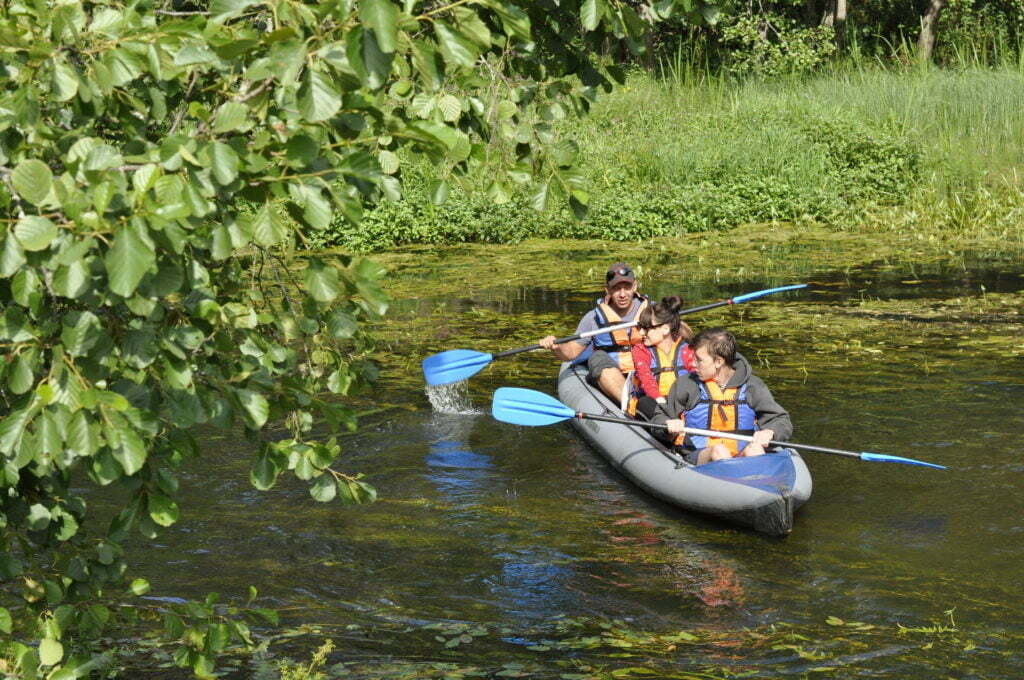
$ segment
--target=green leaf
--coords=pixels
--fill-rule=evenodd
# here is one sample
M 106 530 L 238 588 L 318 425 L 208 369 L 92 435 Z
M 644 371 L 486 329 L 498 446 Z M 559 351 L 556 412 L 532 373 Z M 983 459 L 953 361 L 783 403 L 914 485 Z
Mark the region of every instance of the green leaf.
M 398 156 L 390 150 L 384 150 L 378 153 L 378 162 L 383 173 L 390 175 L 396 173 L 400 167 L 400 162 Z
M 309 70 L 303 90 L 300 96 L 299 105 L 301 114 L 308 122 L 319 122 L 330 118 L 341 108 L 341 97 L 328 76 L 318 71 Z
M 12 630 L 12 616 L 6 608 L 0 607 L 0 633 L 11 634 Z
M 79 81 L 74 69 L 64 60 L 59 60 L 55 60 L 52 83 L 52 90 L 55 100 L 61 102 L 67 101 L 71 99 L 78 93 Z
M 342 340 L 350 338 L 354 335 L 357 329 L 357 322 L 351 315 L 341 310 L 334 310 L 328 319 L 327 325 L 328 331 L 332 338 L 338 340 Z
M 209 625 L 207 636 L 207 648 L 211 654 L 216 654 L 222 651 L 228 645 L 231 636 L 229 626 L 224 623 L 217 623 Z
M 116 148 L 107 144 L 99 144 L 90 150 L 83 166 L 85 170 L 96 172 L 100 172 L 123 164 L 123 158 Z
M 14 169 L 11 175 L 11 181 L 18 194 L 25 200 L 34 205 L 40 205 L 46 198 L 51 190 L 53 177 L 50 168 L 40 160 L 34 159 L 28 159 L 20 162 Z
M 211 155 L 213 175 L 221 186 L 227 185 L 234 181 L 238 175 L 239 159 L 236 153 L 229 145 L 222 142 L 214 142 L 211 146 L 210 155 Z
M 413 46 L 412 61 L 424 89 L 429 92 L 437 90 L 442 83 L 443 64 L 435 47 L 424 40 L 415 40 Z
M 26 261 L 23 248 L 17 238 L 12 234 L 8 234 L 4 240 L 2 250 L 0 250 L 0 277 L 7 278 L 15 274 Z
M 445 95 L 438 101 L 437 106 L 438 110 L 442 113 L 444 120 L 448 122 L 457 122 L 462 113 L 462 104 L 459 99 L 451 95 Z
M 104 565 L 109 565 L 113 563 L 116 556 L 116 552 L 113 546 L 109 543 L 101 543 L 96 546 L 97 560 Z
M 246 124 L 247 117 L 249 109 L 245 104 L 237 102 L 227 102 L 220 106 L 215 115 L 213 131 L 218 134 L 226 132 L 242 131 Z
M 140 436 L 131 427 L 125 427 L 119 431 L 120 439 L 120 445 L 112 449 L 112 453 L 114 457 L 121 465 L 127 475 L 132 475 L 139 471 L 145 463 L 147 456 L 146 445 Z
M 19 220 L 14 229 L 14 233 L 25 251 L 40 251 L 48 248 L 57 234 L 57 227 L 52 221 L 44 217 L 36 216 L 28 216 Z
M 369 89 L 374 90 L 381 88 L 386 83 L 391 72 L 391 67 L 394 57 L 394 53 L 387 53 L 380 49 L 374 31 L 362 31 L 356 45 L 360 50 L 359 59 L 363 65 L 363 82 Z
M 52 518 L 49 510 L 42 504 L 37 503 L 30 506 L 27 520 L 27 524 L 30 530 L 35 531 L 41 531 L 46 529 L 49 525 Z
M 380 50 L 385 53 L 395 52 L 397 39 L 397 23 L 399 16 L 399 9 L 389 0 L 363 0 L 360 4 L 360 19 L 362 23 L 373 30 Z
M 287 225 L 282 222 L 271 204 L 267 201 L 259 210 L 253 220 L 253 238 L 259 244 L 265 246 L 272 246 L 284 240 L 288 234 Z
M 39 653 L 40 663 L 45 666 L 48 665 L 54 665 L 58 663 L 63 659 L 64 651 L 62 644 L 57 640 L 48 638 L 40 641 L 39 646 Z
M 604 0 L 585 0 L 581 8 L 581 19 L 583 27 L 589 31 L 595 30 L 598 26 L 607 8 Z
M 443 21 L 435 21 L 434 29 L 441 52 L 447 61 L 470 68 L 474 67 L 479 52 L 473 42 Z
M 449 192 L 449 188 L 446 181 L 440 179 L 429 182 L 429 195 L 431 203 L 435 205 L 441 205 L 447 200 Z
M 130 591 L 137 596 L 147 593 L 150 589 L 150 584 L 146 579 L 140 578 L 135 578 L 130 585 Z
M 542 212 L 546 210 L 548 206 L 549 192 L 549 184 L 550 180 L 546 180 L 537 187 L 537 189 L 531 198 L 531 205 L 533 209 L 539 212 Z
M 319 302 L 331 302 L 340 294 L 339 276 L 338 269 L 317 259 L 312 259 L 305 271 L 304 277 L 307 291 L 313 299 Z
M 254 4 L 254 0 L 213 0 L 210 4 L 209 8 L 210 16 L 210 21 L 214 23 L 222 23 L 243 13 L 249 7 Z
M 33 411 L 27 408 L 23 408 L 10 413 L 0 421 L 0 452 L 10 455 L 18 446 L 27 425 L 29 421 L 34 414 Z
M 19 355 L 14 361 L 13 365 L 8 372 L 8 386 L 13 393 L 19 395 L 26 393 L 31 389 L 35 382 L 32 368 L 25 356 Z
M 169 498 L 161 494 L 150 493 L 147 500 L 149 517 L 157 524 L 164 527 L 168 527 L 174 524 L 178 520 L 179 514 L 179 510 L 177 504 Z
M 373 486 L 358 480 L 346 480 L 342 479 L 337 481 L 338 493 L 338 497 L 344 505 L 349 505 L 356 504 L 371 503 L 375 501 L 377 497 L 377 493 Z
M 337 493 L 337 486 L 331 473 L 325 473 L 318 477 L 310 488 L 310 494 L 317 502 L 329 502 L 335 498 Z
M 66 314 L 63 321 L 63 329 L 61 335 L 61 339 L 68 354 L 72 356 L 85 356 L 99 341 L 103 335 L 103 329 L 99 318 L 90 311 L 76 312 Z
M 329 201 L 322 196 L 319 191 L 314 190 L 310 190 L 306 197 L 305 207 L 303 213 L 303 218 L 309 225 L 318 230 L 322 230 L 327 229 L 330 225 L 333 212 Z
M 235 393 L 246 415 L 249 425 L 257 429 L 262 428 L 269 416 L 269 403 L 263 395 L 257 392 L 246 389 L 236 389 Z
M 135 225 L 127 225 L 118 230 L 113 243 L 104 259 L 110 289 L 115 293 L 127 298 L 133 294 L 142 278 L 155 265 L 155 254 L 152 246 L 140 236 Z
M 461 33 L 470 39 L 483 50 L 488 49 L 492 43 L 491 32 L 488 26 L 482 19 L 478 11 L 467 7 L 454 7 L 454 13 L 456 18 L 456 22 Z
M 257 457 L 250 474 L 250 480 L 253 486 L 260 490 L 268 490 L 273 486 L 280 472 L 280 468 L 267 456 L 262 454 Z

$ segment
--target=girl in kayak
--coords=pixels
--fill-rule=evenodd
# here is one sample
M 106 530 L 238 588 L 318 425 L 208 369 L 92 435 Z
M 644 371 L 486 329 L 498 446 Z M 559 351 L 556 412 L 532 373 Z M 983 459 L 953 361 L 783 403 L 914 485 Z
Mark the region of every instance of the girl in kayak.
M 677 378 L 686 375 L 694 370 L 693 351 L 688 343 L 693 336 L 692 329 L 678 316 L 684 302 L 677 296 L 669 296 L 641 311 L 638 317 L 637 329 L 643 342 L 631 348 L 634 370 L 631 398 L 627 410 L 631 417 L 640 414 L 649 420 L 660 405 L 664 404 L 671 388 Z

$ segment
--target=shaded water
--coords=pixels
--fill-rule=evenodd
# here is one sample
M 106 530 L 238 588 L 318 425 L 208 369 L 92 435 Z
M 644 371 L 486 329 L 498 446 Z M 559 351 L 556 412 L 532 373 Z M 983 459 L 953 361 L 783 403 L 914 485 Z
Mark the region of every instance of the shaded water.
M 950 466 L 946 472 L 805 454 L 816 487 L 788 539 L 770 539 L 662 505 L 633 488 L 567 427 L 521 428 L 494 422 L 488 414 L 492 389 L 506 384 L 553 392 L 554 362 L 538 353 L 499 363 L 445 395 L 425 394 L 416 367 L 424 354 L 459 347 L 493 351 L 529 344 L 548 331 L 570 331 L 594 295 L 573 289 L 485 287 L 456 299 L 397 300 L 397 323 L 426 324 L 385 355 L 384 380 L 375 397 L 390 406 L 344 440 L 344 470 L 364 473 L 380 492 L 380 502 L 353 508 L 312 503 L 304 484 L 286 480 L 265 494 L 247 485 L 251 451 L 233 437 L 209 442 L 218 451 L 183 481 L 181 521 L 140 557 L 156 596 L 200 596 L 212 590 L 240 598 L 247 584 L 258 584 L 263 604 L 280 608 L 288 624 L 318 623 L 318 635 L 335 639 L 330 677 L 439 677 L 460 671 L 470 677 L 514 676 L 631 677 L 630 667 L 647 668 L 660 677 L 722 677 L 751 670 L 760 676 L 832 675 L 836 677 L 1017 678 L 1024 663 L 1024 499 L 1020 492 L 1024 464 L 1019 433 L 1024 430 L 1024 350 L 1020 312 L 1024 276 L 1012 266 L 947 269 L 815 272 L 809 293 L 691 319 L 694 325 L 726 324 L 739 332 L 744 351 L 794 418 L 797 442 L 905 455 Z M 681 292 L 696 304 L 777 284 L 754 278 L 730 283 L 697 282 Z M 676 291 L 674 280 L 648 275 L 644 288 L 658 295 Z M 314 642 L 285 649 L 302 656 Z

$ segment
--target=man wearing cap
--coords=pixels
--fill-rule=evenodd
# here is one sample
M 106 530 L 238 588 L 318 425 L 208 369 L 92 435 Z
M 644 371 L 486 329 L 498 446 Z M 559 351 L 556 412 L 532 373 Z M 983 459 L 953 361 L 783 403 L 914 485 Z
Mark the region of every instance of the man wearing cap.
M 599 386 L 616 404 L 621 400 L 625 382 L 625 374 L 632 370 L 631 345 L 641 341 L 634 328 L 630 328 L 592 336 L 583 344 L 578 340 L 555 345 L 555 335 L 544 336 L 538 343 L 542 348 L 549 349 L 561 361 L 587 362 L 590 380 Z M 606 274 L 605 295 L 596 301 L 596 306 L 582 318 L 575 333 L 581 334 L 627 321 L 633 321 L 639 313 L 648 303 L 646 297 L 638 294 L 636 277 L 631 267 L 619 261 L 610 267 Z

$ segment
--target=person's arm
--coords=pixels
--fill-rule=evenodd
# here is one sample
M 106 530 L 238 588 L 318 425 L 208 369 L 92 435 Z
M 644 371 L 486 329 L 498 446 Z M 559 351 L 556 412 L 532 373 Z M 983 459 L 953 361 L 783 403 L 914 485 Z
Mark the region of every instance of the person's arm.
M 781 405 L 777 402 L 764 382 L 756 376 L 752 376 L 748 382 L 747 399 L 750 406 L 755 412 L 759 429 L 753 436 L 755 441 L 767 449 L 770 440 L 786 441 L 792 436 L 793 426 L 789 415 Z
M 636 376 L 640 383 L 643 390 L 644 394 L 656 400 L 660 403 L 665 403 L 663 396 L 660 392 L 660 388 L 657 379 L 655 378 L 651 369 L 651 355 L 644 345 L 639 344 L 631 346 L 631 352 Z
M 586 349 L 586 345 L 583 345 L 576 341 L 571 341 L 560 344 L 553 343 L 557 336 L 551 335 L 538 340 L 538 344 L 543 348 L 551 350 L 555 357 L 562 361 L 570 361 L 574 359 Z
M 553 343 L 557 336 L 549 335 L 540 339 L 538 343 L 542 348 L 550 350 L 559 361 L 571 361 L 579 356 L 589 345 L 589 339 L 583 342 L 577 341 L 571 341 L 560 344 Z M 575 333 L 577 335 L 598 329 L 595 313 L 591 311 L 580 320 Z
M 681 416 L 685 411 L 689 410 L 694 402 L 699 396 L 699 391 L 693 381 L 685 377 L 681 377 L 675 381 L 666 398 L 667 403 L 651 420 L 656 423 L 667 425 L 669 433 L 676 434 L 682 433 L 685 426 L 685 419 Z
M 692 373 L 696 372 L 695 359 L 695 354 L 693 348 L 687 343 L 683 351 L 683 355 L 684 367 L 687 372 Z

